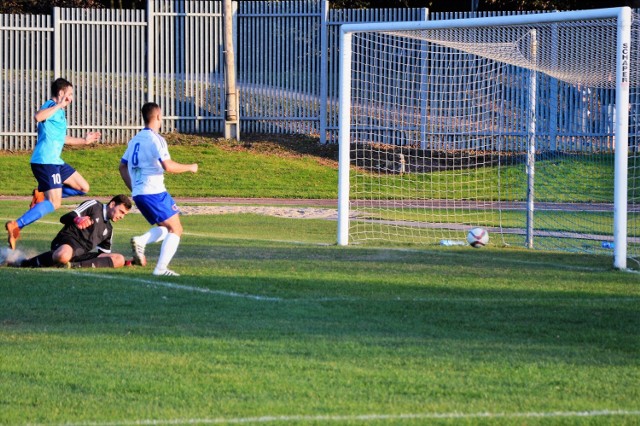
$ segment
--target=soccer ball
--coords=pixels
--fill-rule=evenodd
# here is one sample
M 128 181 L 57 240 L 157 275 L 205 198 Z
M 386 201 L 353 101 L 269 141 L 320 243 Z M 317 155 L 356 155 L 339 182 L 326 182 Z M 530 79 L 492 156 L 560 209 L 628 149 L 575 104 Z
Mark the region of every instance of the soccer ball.
M 489 240 L 489 234 L 485 229 L 481 228 L 473 228 L 468 232 L 467 236 L 467 240 L 470 245 L 475 248 L 480 248 L 488 244 Z

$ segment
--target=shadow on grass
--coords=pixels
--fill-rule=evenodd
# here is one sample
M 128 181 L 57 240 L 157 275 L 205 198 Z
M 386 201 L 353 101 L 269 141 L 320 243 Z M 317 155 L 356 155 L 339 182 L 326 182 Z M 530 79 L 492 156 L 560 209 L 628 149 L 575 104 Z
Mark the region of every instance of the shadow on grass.
M 3 270 L 0 291 L 3 308 L 0 319 L 5 331 L 72 334 L 104 334 L 251 340 L 311 342 L 319 340 L 338 344 L 347 342 L 441 356 L 472 357 L 491 361 L 495 357 L 601 364 L 637 363 L 640 340 L 640 295 L 630 275 L 609 271 L 588 258 L 576 261 L 571 270 L 550 266 L 566 261 L 556 255 L 500 252 L 499 260 L 493 252 L 456 252 L 321 248 L 291 248 L 235 247 L 225 244 L 185 247 L 191 258 L 175 260 L 187 275 L 165 279 L 149 276 L 150 268 L 110 271 Z

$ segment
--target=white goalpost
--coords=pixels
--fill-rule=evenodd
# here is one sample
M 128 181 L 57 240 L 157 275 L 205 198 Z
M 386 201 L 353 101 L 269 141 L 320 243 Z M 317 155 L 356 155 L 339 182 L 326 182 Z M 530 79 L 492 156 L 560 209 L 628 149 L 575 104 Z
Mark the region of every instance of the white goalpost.
M 341 26 L 340 77 L 338 244 L 365 243 L 371 240 L 393 244 L 458 244 L 470 228 L 479 226 L 490 230 L 491 244 L 590 253 L 612 253 L 614 268 L 626 269 L 628 259 L 640 259 L 639 248 L 637 195 L 635 122 L 628 119 L 635 114 L 637 79 L 634 66 L 639 57 L 630 41 L 639 34 L 630 8 L 617 8 L 443 21 L 348 24 Z

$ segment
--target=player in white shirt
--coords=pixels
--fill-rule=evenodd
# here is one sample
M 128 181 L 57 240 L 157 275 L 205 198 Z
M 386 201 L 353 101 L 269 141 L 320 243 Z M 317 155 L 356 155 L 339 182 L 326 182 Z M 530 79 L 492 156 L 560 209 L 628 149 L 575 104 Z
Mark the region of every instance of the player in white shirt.
M 162 123 L 162 112 L 160 106 L 155 103 L 147 103 L 141 108 L 145 127 L 131 139 L 120 163 L 119 170 L 122 178 L 131 191 L 133 199 L 137 207 L 149 223 L 157 226 L 150 229 L 147 233 L 132 238 L 131 242 L 134 255 L 134 262 L 142 266 L 146 265 L 145 248 L 147 244 L 163 241 L 157 264 L 153 272 L 154 275 L 162 275 L 175 276 L 180 275 L 167 268 L 177 250 L 183 230 L 179 217 L 179 211 L 177 206 L 164 185 L 164 172 L 173 173 L 198 172 L 198 164 L 182 164 L 171 160 L 166 141 L 159 133 Z

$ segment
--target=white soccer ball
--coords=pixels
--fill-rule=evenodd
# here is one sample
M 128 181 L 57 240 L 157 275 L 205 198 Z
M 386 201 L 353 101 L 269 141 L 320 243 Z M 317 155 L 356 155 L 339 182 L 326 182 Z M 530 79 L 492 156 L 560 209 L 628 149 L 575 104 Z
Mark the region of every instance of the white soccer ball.
M 485 229 L 477 227 L 479 228 L 474 228 L 469 231 L 467 235 L 467 240 L 470 245 L 475 248 L 479 248 L 483 247 L 488 244 L 489 240 L 489 234 Z

